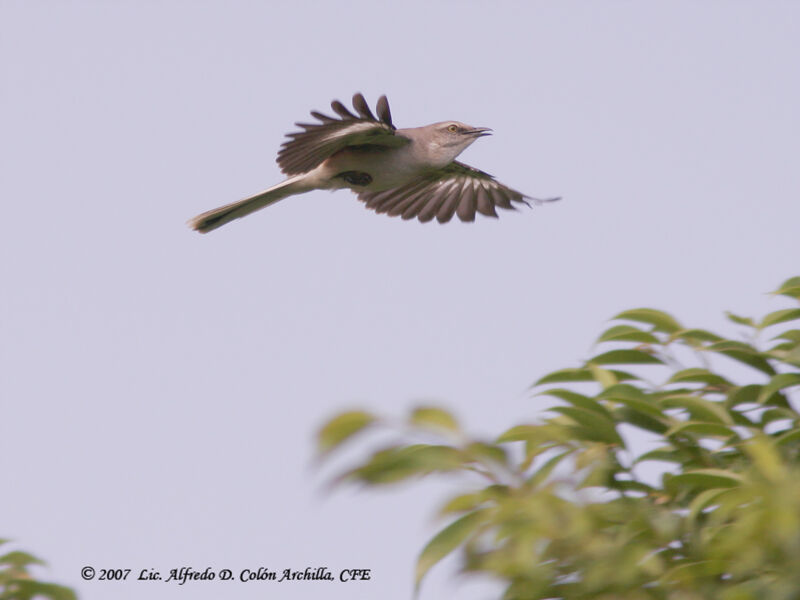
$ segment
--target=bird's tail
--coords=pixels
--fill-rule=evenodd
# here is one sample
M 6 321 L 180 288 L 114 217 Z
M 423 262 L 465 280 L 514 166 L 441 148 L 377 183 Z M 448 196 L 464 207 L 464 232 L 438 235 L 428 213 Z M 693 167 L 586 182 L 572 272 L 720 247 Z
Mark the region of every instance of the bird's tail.
M 207 233 L 233 220 L 243 217 L 261 209 L 289 196 L 309 191 L 314 188 L 303 182 L 305 175 L 301 174 L 290 178 L 260 193 L 244 199 L 203 213 L 193 218 L 188 222 L 189 226 L 201 233 Z

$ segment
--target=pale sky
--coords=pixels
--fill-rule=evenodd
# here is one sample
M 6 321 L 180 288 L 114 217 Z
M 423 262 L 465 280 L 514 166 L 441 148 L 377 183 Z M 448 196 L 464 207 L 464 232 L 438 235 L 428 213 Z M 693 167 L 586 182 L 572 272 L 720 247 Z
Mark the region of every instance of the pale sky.
M 468 2 L 68 1 L 2 0 L 0 9 L 0 188 L 5 226 L 0 241 L 0 471 L 0 534 L 49 561 L 44 578 L 75 587 L 83 600 L 181 599 L 409 598 L 417 553 L 440 526 L 434 514 L 452 486 L 427 482 L 379 492 L 347 489 L 326 495 L 322 487 L 334 470 L 312 470 L 313 433 L 334 412 L 357 406 L 394 417 L 430 398 L 454 410 L 468 431 L 488 437 L 543 414 L 526 387 L 547 371 L 579 364 L 615 312 L 643 305 L 669 310 L 687 324 L 731 332 L 721 311 L 757 314 L 785 306 L 763 294 L 800 270 L 800 5 L 793 2 Z M 315 192 L 287 200 L 203 237 L 184 226 L 193 215 L 262 190 L 282 179 L 273 157 L 293 123 L 361 90 L 372 105 L 385 92 L 399 128 L 452 119 L 495 129 L 459 157 L 531 196 L 563 195 L 563 202 L 468 224 L 406 222 L 370 212 L 349 192 Z M 83 582 L 79 572 L 85 566 L 139 570 L 283 568 L 372 568 L 372 581 L 356 583 L 243 583 Z M 421 600 L 456 593 L 465 600 L 490 598 L 496 587 L 454 577 L 451 561 L 431 572 Z

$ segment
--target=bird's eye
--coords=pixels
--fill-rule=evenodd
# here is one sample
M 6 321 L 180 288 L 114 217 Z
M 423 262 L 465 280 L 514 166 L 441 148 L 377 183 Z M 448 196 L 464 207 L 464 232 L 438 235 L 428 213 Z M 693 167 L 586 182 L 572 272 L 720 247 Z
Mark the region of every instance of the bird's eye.
M 452 124 L 447 127 L 447 129 L 448 131 L 454 133 L 458 131 L 458 126 L 454 124 Z

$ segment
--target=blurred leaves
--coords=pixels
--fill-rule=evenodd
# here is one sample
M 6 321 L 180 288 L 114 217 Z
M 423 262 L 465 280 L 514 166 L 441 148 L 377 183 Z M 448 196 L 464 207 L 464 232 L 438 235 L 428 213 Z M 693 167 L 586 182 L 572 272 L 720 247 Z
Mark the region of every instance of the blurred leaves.
M 761 328 L 793 320 L 800 319 L 800 309 L 785 309 L 770 313 L 763 318 L 759 326 Z
M 422 427 L 427 427 L 435 429 L 448 430 L 453 432 L 457 432 L 459 428 L 456 419 L 448 412 L 442 409 L 435 407 L 419 407 L 412 411 L 410 418 L 410 424 Z
M 26 552 L 18 551 L 8 551 L 0 556 L 0 600 L 28 600 L 46 598 L 53 600 L 76 600 L 77 596 L 70 588 L 54 584 L 38 581 L 31 573 L 28 567 L 45 565 L 45 563 L 36 557 Z M 0 546 L 7 545 L 8 541 L 0 539 Z
M 486 519 L 487 509 L 480 509 L 463 516 L 453 522 L 431 539 L 419 556 L 416 568 L 415 582 L 417 586 L 430 568 L 462 544 Z
M 800 301 L 800 276 L 789 279 L 782 283 L 777 290 L 772 293 L 786 296 Z
M 641 308 L 624 311 L 615 316 L 613 320 L 627 320 L 639 322 L 652 325 L 654 331 L 669 333 L 673 333 L 682 329 L 681 325 L 671 316 L 661 311 L 649 308 Z
M 505 583 L 505 600 L 562 599 L 743 600 L 788 600 L 800 597 L 800 415 L 798 408 L 800 385 L 800 307 L 777 309 L 759 320 L 727 313 L 729 320 L 747 329 L 745 338 L 738 332 L 735 339 L 701 328 L 687 328 L 666 312 L 645 307 L 621 312 L 597 340 L 603 348 L 580 365 L 545 374 L 534 383 L 536 404 L 547 412 L 539 420 L 510 427 L 491 442 L 469 437 L 451 413 L 432 406 L 416 408 L 402 423 L 401 440 L 412 434 L 433 437 L 435 442 L 423 444 L 400 441 L 367 452 L 366 458 L 343 473 L 339 480 L 377 485 L 442 473 L 469 476 L 439 511 L 452 521 L 430 540 L 418 558 L 415 580 L 418 585 L 433 566 L 449 554 L 457 552 L 462 571 L 486 574 Z M 317 445 L 323 455 L 378 420 L 367 413 L 353 412 L 336 416 L 321 429 Z M 774 294 L 800 301 L 800 276 L 785 281 Z M 625 428 L 643 431 L 650 441 L 644 449 L 629 444 Z M 760 332 L 770 327 L 768 347 L 761 347 Z M 783 323 L 796 328 L 775 332 Z
M 597 372 L 590 368 L 587 367 L 583 368 L 571 368 L 559 370 L 546 375 L 534 383 L 535 386 L 552 383 L 558 383 L 598 381 L 598 377 Z M 617 381 L 625 381 L 635 379 L 635 376 L 627 372 L 612 370 L 606 372 Z
M 361 411 L 349 411 L 338 415 L 326 423 L 320 430 L 317 435 L 317 443 L 318 449 L 321 454 L 327 454 L 370 425 L 375 421 L 374 417 L 368 413 Z

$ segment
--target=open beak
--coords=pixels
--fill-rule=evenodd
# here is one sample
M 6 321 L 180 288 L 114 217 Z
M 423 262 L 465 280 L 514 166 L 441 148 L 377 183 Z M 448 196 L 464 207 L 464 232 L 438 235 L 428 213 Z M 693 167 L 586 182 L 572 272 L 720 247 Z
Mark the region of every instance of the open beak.
M 471 135 L 475 137 L 475 138 L 480 137 L 491 135 L 492 129 L 483 127 L 479 127 L 464 131 L 465 134 Z

